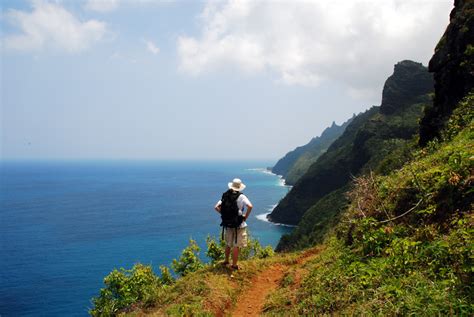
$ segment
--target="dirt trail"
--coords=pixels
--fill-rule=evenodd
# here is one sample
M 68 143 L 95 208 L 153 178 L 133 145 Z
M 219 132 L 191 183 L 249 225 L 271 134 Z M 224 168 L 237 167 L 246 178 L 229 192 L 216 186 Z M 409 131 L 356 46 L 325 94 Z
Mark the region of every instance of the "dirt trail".
M 243 290 L 241 294 L 238 298 L 235 306 L 230 314 L 230 315 L 235 317 L 246 316 L 260 316 L 267 296 L 269 294 L 277 288 L 285 273 L 287 272 L 291 265 L 279 264 L 274 264 L 253 278 L 249 289 Z M 302 254 L 296 261 L 296 265 L 301 266 L 319 252 L 319 249 L 311 249 Z
M 272 290 L 276 289 L 285 272 L 288 267 L 278 264 L 277 264 L 270 267 L 256 276 L 251 283 L 251 288 L 242 292 L 237 301 L 237 303 L 231 315 L 235 317 L 246 316 L 259 316 L 265 302 L 265 298 Z

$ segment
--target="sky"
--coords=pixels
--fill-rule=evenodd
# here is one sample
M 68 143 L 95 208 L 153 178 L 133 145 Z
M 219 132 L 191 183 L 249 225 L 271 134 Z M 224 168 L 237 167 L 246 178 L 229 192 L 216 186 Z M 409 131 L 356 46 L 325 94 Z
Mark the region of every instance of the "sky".
M 0 4 L 1 137 L 0 158 L 5 159 L 144 159 L 187 160 L 256 159 L 275 160 L 297 146 L 307 143 L 334 122 L 340 124 L 352 116 L 380 103 L 383 85 L 397 62 L 408 59 L 427 64 L 439 39 L 449 22 L 449 13 L 453 6 L 453 0 L 244 1 L 62 0 L 2 0 Z

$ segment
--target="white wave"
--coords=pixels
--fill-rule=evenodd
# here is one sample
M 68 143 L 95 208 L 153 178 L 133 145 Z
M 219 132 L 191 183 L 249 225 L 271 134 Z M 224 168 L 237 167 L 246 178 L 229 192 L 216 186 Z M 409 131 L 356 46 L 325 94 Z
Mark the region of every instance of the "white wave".
M 274 173 L 270 170 L 266 168 L 250 168 L 245 170 L 254 171 L 258 171 L 263 173 L 269 175 L 275 176 L 279 178 L 278 182 L 278 186 L 286 187 L 290 189 L 294 186 L 290 185 L 287 185 L 285 180 L 282 175 L 279 175 Z
M 256 171 L 260 172 L 270 175 L 280 176 L 275 174 L 270 170 L 266 168 L 249 168 L 245 170 L 250 171 Z
M 277 176 L 279 179 L 279 186 L 286 187 L 290 189 L 294 186 L 290 185 L 287 185 L 285 180 L 282 175 L 279 175 L 267 170 L 267 174 L 268 172 L 269 174 Z
M 275 174 L 269 170 L 266 169 L 261 171 L 264 173 L 270 175 L 281 176 L 276 174 Z
M 275 205 L 271 205 L 269 209 L 267 209 L 270 213 L 275 209 L 278 204 L 273 204 Z
M 292 225 L 280 223 L 271 222 L 267 217 L 271 212 L 267 212 L 267 213 L 260 214 L 255 216 L 257 219 L 271 224 L 279 226 L 292 227 L 297 227 L 294 225 Z M 276 205 L 275 206 L 276 208 Z
M 295 227 L 297 226 L 286 224 L 273 222 L 269 221 L 267 216 L 275 209 L 278 204 L 270 205 L 270 208 L 267 209 L 268 212 L 261 214 L 256 215 L 255 217 L 259 220 L 275 225 L 282 226 L 291 227 Z M 286 188 L 290 189 L 294 186 L 288 185 L 286 184 L 285 180 L 282 175 L 278 175 L 270 171 L 269 169 L 265 168 L 252 168 L 247 170 L 257 171 L 270 175 L 277 176 L 278 178 L 278 186 L 286 187 Z
M 255 216 L 257 219 L 265 222 L 269 222 L 268 218 L 267 220 L 267 215 L 271 213 L 269 212 L 261 214 Z
M 280 175 L 277 175 L 280 177 L 279 182 L 279 186 L 286 187 L 286 188 L 290 189 L 294 186 L 290 185 L 287 184 L 285 179 Z

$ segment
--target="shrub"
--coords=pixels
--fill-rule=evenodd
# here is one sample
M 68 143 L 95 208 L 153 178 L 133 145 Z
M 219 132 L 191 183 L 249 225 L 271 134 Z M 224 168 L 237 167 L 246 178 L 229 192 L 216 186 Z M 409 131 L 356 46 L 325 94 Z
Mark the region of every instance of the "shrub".
M 182 252 L 181 257 L 177 260 L 173 259 L 171 266 L 175 273 L 181 276 L 185 276 L 190 273 L 198 270 L 203 268 L 203 264 L 199 258 L 199 254 L 200 248 L 197 244 L 195 240 L 190 239 L 189 244 Z
M 209 235 L 206 239 L 207 250 L 205 254 L 210 259 L 212 264 L 216 264 L 215 263 L 223 260 L 225 256 L 225 243 L 221 238 L 218 243 L 215 239 L 210 236 Z
M 160 279 L 160 283 L 164 286 L 173 284 L 175 281 L 175 280 L 170 271 L 169 268 L 163 265 L 160 266 L 160 271 L 161 275 L 159 279 Z
M 263 248 L 257 239 L 254 239 L 249 235 L 247 246 L 243 248 L 241 248 L 239 257 L 241 258 L 239 259 L 245 260 L 253 258 L 265 258 L 273 255 L 274 253 L 273 249 L 271 246 L 267 246 Z
M 159 277 L 155 275 L 150 265 L 136 264 L 129 271 L 122 268 L 120 270 L 114 269 L 109 275 L 104 278 L 105 287 L 100 290 L 100 295 L 93 299 L 94 308 L 89 311 L 92 316 L 113 316 L 125 308 L 133 304 L 142 304 L 144 307 L 150 305 L 156 298 L 156 290 L 162 285 Z
M 261 249 L 257 255 L 257 257 L 262 259 L 274 256 L 275 253 L 273 248 L 269 245 Z

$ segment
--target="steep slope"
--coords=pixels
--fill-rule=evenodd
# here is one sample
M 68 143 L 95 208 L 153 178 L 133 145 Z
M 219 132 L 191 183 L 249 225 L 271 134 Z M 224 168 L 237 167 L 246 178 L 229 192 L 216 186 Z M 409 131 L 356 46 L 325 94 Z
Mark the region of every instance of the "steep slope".
M 449 119 L 447 129 L 440 131 L 444 142 L 432 143 L 428 149 L 413 149 L 412 159 L 400 168 L 385 176 L 377 175 L 361 176 L 354 181 L 342 219 L 325 241 L 323 250 L 317 258 L 305 266 L 307 273 L 299 283 L 291 283 L 292 278 L 269 297 L 265 311 L 269 316 L 341 315 L 346 316 L 474 316 L 473 274 L 474 214 L 474 193 L 472 189 L 474 184 L 474 92 L 461 101 Z
M 305 212 L 323 197 L 333 191 L 339 189 L 348 184 L 352 177 L 377 166 L 382 160 L 386 160 L 387 154 L 398 148 L 418 132 L 418 120 L 421 116 L 423 106 L 430 103 L 430 98 L 428 94 L 432 92 L 432 76 L 422 64 L 411 61 L 403 61 L 395 65 L 393 74 L 386 82 L 384 88 L 381 107 L 374 107 L 355 117 L 343 133 L 329 148 L 308 170 L 295 185 L 288 195 L 283 199 L 269 216 L 270 221 L 292 224 L 298 224 Z M 387 160 L 384 168 L 388 170 L 401 163 Z
M 319 156 L 325 152 L 328 148 L 343 132 L 352 119 L 349 119 L 340 126 L 333 122 L 333 124 L 322 132 L 320 136 L 313 138 L 310 142 L 291 151 L 278 161 L 272 169 L 273 173 L 283 176 L 287 184 L 294 185 L 297 181 L 319 157 Z
M 474 86 L 474 0 L 455 0 L 455 6 L 450 15 L 450 23 L 435 49 L 435 53 L 429 63 L 429 71 L 434 72 L 435 88 L 436 93 L 432 107 L 426 109 L 426 113 L 420 124 L 420 145 L 425 145 L 432 139 L 440 136 L 439 133 L 447 119 L 462 97 L 466 95 Z

